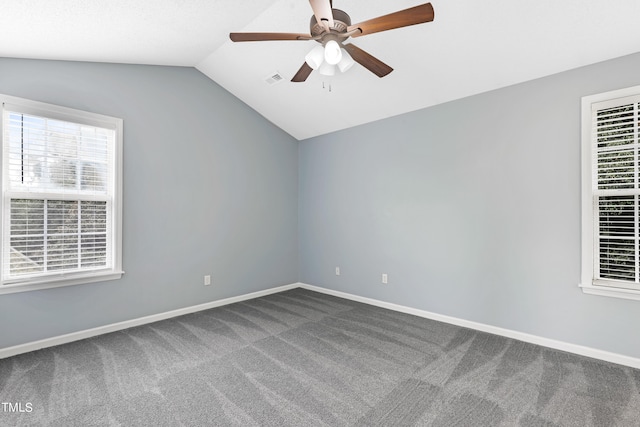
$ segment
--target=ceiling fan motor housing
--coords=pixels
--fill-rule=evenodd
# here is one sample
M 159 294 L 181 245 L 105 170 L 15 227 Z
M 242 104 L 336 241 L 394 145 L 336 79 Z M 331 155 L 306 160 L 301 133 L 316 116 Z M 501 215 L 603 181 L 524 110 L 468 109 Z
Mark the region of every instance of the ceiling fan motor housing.
M 331 33 L 345 33 L 347 29 L 351 24 L 351 20 L 348 14 L 342 10 L 336 9 L 332 9 L 333 15 L 334 25 L 330 29 Z M 312 16 L 310 22 L 310 32 L 312 36 L 320 36 L 326 33 L 324 25 L 318 23 L 315 16 Z M 322 43 L 321 39 L 317 40 Z

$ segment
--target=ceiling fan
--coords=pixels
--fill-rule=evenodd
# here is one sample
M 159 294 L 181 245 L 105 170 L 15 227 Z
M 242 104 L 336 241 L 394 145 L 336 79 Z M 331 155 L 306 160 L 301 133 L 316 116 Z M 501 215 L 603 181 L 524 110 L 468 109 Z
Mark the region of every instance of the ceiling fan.
M 350 37 L 357 37 L 379 32 L 434 21 L 434 12 L 431 2 L 375 18 L 353 25 L 348 14 L 338 9 L 333 9 L 332 0 L 309 0 L 313 11 L 310 23 L 310 34 L 296 33 L 267 33 L 263 32 L 241 33 L 230 33 L 230 39 L 235 42 L 296 40 L 315 40 L 322 45 L 317 46 L 305 56 L 305 61 L 291 81 L 296 82 L 304 82 L 313 70 L 317 69 L 322 75 L 334 75 L 336 67 L 343 73 L 352 66 L 355 61 L 379 77 L 384 77 L 394 69 L 351 43 L 342 44 Z

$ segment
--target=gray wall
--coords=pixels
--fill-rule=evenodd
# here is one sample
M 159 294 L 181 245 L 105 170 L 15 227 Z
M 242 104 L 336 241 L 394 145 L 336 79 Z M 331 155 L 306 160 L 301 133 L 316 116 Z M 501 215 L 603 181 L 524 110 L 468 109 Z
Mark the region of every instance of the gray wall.
M 301 142 L 299 153 L 299 176 L 300 278 L 302 282 L 490 325 L 640 358 L 640 302 L 587 295 L 580 291 L 580 118 L 581 96 L 640 84 L 640 53 L 320 137 Z M 389 275 L 389 285 L 381 285 L 381 272 Z M 334 266 L 341 266 L 341 276 L 335 276 Z
M 585 295 L 577 287 L 580 275 L 580 98 L 586 95 L 640 84 L 640 55 L 634 55 L 297 143 L 196 70 L 183 68 L 0 59 L 0 92 L 124 118 L 125 130 L 124 279 L 116 281 L 0 296 L 0 348 L 299 281 L 469 320 L 640 358 L 637 326 L 640 322 L 640 302 Z M 214 286 L 204 288 L 202 275 L 213 275 Z M 382 272 L 389 274 L 389 285 L 379 283 Z M 334 275 L 334 266 L 341 266 L 342 276 Z
M 297 144 L 295 140 L 268 122 L 240 101 L 194 69 L 186 68 L 0 59 L 0 93 L 32 99 L 124 118 L 124 217 L 123 266 L 126 273 L 122 280 L 0 296 L 0 348 L 14 345 L 296 282 L 298 278 L 297 193 Z M 213 286 L 203 287 L 204 274 L 212 274 Z

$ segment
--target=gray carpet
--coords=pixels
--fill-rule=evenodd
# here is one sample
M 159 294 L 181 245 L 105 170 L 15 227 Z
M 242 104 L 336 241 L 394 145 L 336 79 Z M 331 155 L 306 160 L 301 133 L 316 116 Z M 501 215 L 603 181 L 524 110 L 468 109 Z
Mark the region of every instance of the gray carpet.
M 368 426 L 415 425 L 448 426 L 640 426 L 640 371 L 508 339 L 300 289 L 290 291 L 0 360 L 0 402 L 31 403 L 32 412 L 17 413 L 0 410 L 0 424 L 10 426 L 31 425 L 70 426 L 116 425 L 129 426 L 233 426 Z

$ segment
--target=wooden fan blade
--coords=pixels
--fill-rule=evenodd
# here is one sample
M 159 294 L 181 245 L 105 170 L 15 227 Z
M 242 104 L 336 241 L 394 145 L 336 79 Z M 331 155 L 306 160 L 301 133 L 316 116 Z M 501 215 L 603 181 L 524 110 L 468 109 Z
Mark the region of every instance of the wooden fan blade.
M 297 33 L 257 33 L 230 33 L 229 35 L 230 39 L 234 42 L 263 41 L 293 40 L 310 40 L 311 36 L 307 34 Z
M 433 21 L 434 19 L 434 10 L 431 3 L 421 5 L 362 22 L 348 27 L 347 31 L 351 31 L 355 29 L 359 29 L 360 33 L 356 32 L 352 37 L 356 37 L 374 33 Z
M 305 61 L 298 71 L 292 79 L 291 81 L 294 82 L 303 82 L 306 80 L 313 70 Z
M 350 43 L 343 45 L 344 49 L 348 52 L 355 61 L 379 77 L 384 77 L 394 70 L 389 66 L 353 44 Z
M 330 0 L 309 0 L 315 17 L 318 23 L 325 23 L 325 27 L 327 31 L 334 26 L 332 7 L 332 4 Z

